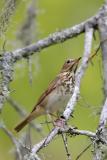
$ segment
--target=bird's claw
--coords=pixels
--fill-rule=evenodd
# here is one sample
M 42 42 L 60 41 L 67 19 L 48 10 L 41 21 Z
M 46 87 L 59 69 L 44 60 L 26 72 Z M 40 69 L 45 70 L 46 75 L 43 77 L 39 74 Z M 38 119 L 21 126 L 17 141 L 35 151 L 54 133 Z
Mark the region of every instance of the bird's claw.
M 54 125 L 55 127 L 59 127 L 64 128 L 66 126 L 66 122 L 64 118 L 61 118 L 57 119 L 54 121 Z

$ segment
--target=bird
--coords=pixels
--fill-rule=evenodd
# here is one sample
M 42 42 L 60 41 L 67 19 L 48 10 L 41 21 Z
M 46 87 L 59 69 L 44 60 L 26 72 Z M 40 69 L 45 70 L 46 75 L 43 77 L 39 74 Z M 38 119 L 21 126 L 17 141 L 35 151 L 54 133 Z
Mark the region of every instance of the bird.
M 63 65 L 59 73 L 56 77 L 49 85 L 47 89 L 43 93 L 38 100 L 36 104 L 30 114 L 21 122 L 14 128 L 16 132 L 18 132 L 22 129 L 34 119 L 42 115 L 47 115 L 45 114 L 53 115 L 54 112 L 60 112 L 66 107 L 67 103 L 72 95 L 74 90 L 75 84 L 75 77 L 79 62 L 81 58 L 80 56 L 79 58 L 73 59 L 67 59 Z

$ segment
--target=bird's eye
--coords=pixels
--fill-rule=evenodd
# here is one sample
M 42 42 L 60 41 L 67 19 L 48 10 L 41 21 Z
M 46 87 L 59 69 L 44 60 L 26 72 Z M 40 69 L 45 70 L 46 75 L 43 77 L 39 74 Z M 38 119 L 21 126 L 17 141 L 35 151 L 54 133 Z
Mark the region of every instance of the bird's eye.
M 68 64 L 72 61 L 69 60 L 67 60 L 67 64 Z

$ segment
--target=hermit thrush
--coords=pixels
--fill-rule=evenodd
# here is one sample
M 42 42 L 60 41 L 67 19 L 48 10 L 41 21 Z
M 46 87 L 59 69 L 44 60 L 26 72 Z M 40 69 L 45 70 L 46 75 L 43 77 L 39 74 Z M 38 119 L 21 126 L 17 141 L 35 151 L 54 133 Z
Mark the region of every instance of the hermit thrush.
M 27 124 L 35 118 L 36 118 L 41 115 L 46 114 L 50 114 L 51 116 L 54 112 L 59 111 L 60 111 L 66 106 L 69 99 L 73 93 L 74 88 L 75 84 L 75 75 L 78 65 L 79 61 L 81 58 L 81 57 L 77 59 L 68 59 L 64 64 L 60 72 L 56 77 L 50 84 L 46 91 L 43 93 L 34 107 L 31 113 L 20 123 L 15 127 L 15 130 L 18 132 Z

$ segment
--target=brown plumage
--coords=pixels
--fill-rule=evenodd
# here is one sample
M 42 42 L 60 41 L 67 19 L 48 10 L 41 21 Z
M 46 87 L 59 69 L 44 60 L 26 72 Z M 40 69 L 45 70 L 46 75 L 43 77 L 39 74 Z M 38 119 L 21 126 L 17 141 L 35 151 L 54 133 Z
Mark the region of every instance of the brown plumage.
M 77 59 L 70 59 L 65 62 L 60 72 L 57 76 L 50 84 L 47 90 L 42 94 L 37 103 L 34 107 L 31 113 L 20 123 L 15 127 L 15 130 L 18 132 L 26 125 L 30 122 L 35 118 L 36 118 L 41 115 L 46 114 L 50 114 L 56 111 L 59 111 L 65 107 L 71 95 L 72 95 L 75 83 L 75 73 L 77 69 L 79 61 L 81 58 L 81 57 Z

